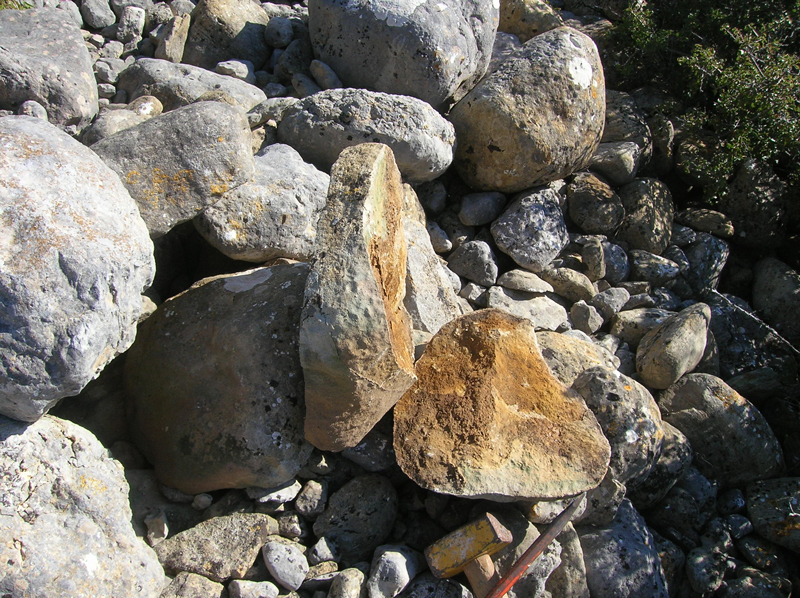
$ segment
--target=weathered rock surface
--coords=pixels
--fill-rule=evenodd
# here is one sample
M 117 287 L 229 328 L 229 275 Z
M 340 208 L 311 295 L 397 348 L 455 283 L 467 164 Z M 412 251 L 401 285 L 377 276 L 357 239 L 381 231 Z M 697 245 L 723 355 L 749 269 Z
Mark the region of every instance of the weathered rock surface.
M 563 25 L 563 20 L 550 4 L 542 0 L 501 0 L 500 5 L 500 23 L 498 27 L 499 31 L 515 35 L 524 43 L 532 37 Z
M 315 0 L 309 3 L 309 28 L 315 56 L 333 69 L 346 86 L 416 97 L 438 109 L 451 98 L 458 100 L 485 74 L 490 59 L 498 23 L 499 5 L 485 0 L 472 0 L 465 2 L 424 0 L 406 4 L 395 3 L 385 0 L 355 3 L 338 0 Z
M 747 511 L 757 533 L 764 538 L 800 554 L 800 530 L 796 522 L 800 508 L 800 478 L 780 478 L 751 483 L 747 488 Z
M 611 235 L 616 231 L 625 216 L 625 209 L 620 198 L 609 185 L 596 176 L 590 173 L 578 173 L 566 188 L 570 218 L 586 233 Z
M 312 256 L 316 237 L 316 225 L 326 201 L 329 176 L 306 163 L 293 148 L 282 144 L 275 144 L 267 147 L 255 156 L 255 176 L 252 180 L 223 195 L 219 202 L 206 208 L 194 221 L 197 228 L 207 241 L 226 255 L 234 259 L 261 263 L 280 257 L 306 261 Z
M 638 308 L 623 311 L 615 315 L 612 320 L 610 332 L 624 342 L 628 343 L 632 348 L 636 348 L 643 337 L 651 330 L 676 313 L 674 312 L 657 308 Z
M 0 491 L 3 497 L 0 503 L 0 530 L 3 540 L 0 550 L 3 566 L 0 591 L 11 596 L 29 596 L 33 598 L 113 596 L 157 598 L 168 581 L 152 550 L 133 534 L 128 496 L 128 487 L 121 467 L 89 432 L 72 423 L 48 416 L 31 425 L 23 424 L 0 416 Z
M 162 593 L 159 598 L 225 598 L 227 594 L 223 585 L 213 581 L 204 576 L 189 572 L 180 572 L 173 579 L 167 587 Z
M 156 96 L 162 102 L 165 112 L 193 103 L 204 94 L 214 91 L 220 91 L 232 98 L 245 110 L 249 110 L 267 99 L 263 91 L 257 87 L 232 77 L 221 75 L 205 69 L 184 64 L 174 64 L 170 61 L 150 58 L 140 58 L 121 73 L 117 88 L 126 92 L 130 101 L 144 95 Z
M 572 523 L 568 523 L 562 532 L 556 538 L 562 548 L 560 557 L 561 563 L 550 575 L 547 579 L 545 587 L 552 595 L 565 598 L 589 598 L 590 594 L 586 582 L 586 569 L 584 561 L 583 552 L 578 535 Z
M 232 577 L 241 578 L 252 565 L 258 553 L 268 536 L 277 532 L 277 522 L 269 515 L 257 513 L 236 513 L 221 517 L 215 517 L 163 541 L 156 546 L 155 550 L 167 573 L 174 574 L 185 571 L 201 575 L 217 582 L 222 582 Z
M 645 479 L 636 480 L 628 486 L 627 496 L 638 509 L 647 509 L 661 500 L 692 463 L 693 452 L 685 435 L 679 430 L 666 421 L 662 421 L 661 425 L 664 433 L 660 453 Z
M 303 289 L 308 275 L 308 265 L 302 264 L 276 266 L 208 280 L 163 304 L 143 325 L 137 342 L 128 353 L 126 364 L 126 388 L 131 398 L 129 419 L 138 446 L 155 466 L 158 476 L 166 485 L 191 493 L 248 486 L 273 487 L 292 479 L 308 459 L 312 447 L 303 440 L 303 384 L 297 345 Z
M 605 474 L 610 452 L 596 420 L 576 394 L 569 391 L 552 376 L 538 350 L 533 324 L 497 310 L 482 310 L 455 320 L 442 328 L 431 341 L 417 365 L 418 380 L 394 408 L 394 442 L 398 463 L 406 474 L 423 487 L 440 493 L 503 501 L 573 495 L 597 485 Z M 558 451 L 550 444 L 556 435 Z
M 498 286 L 492 286 L 486 294 L 486 307 L 499 309 L 512 315 L 530 320 L 538 330 L 549 330 L 554 331 L 568 322 L 568 316 L 564 307 L 548 296 L 506 289 Z
M 656 179 L 645 178 L 636 180 L 619 189 L 619 196 L 625 209 L 625 217 L 617 233 L 617 238 L 626 242 L 634 249 L 640 249 L 659 255 L 667 246 L 670 240 L 674 210 L 671 192 L 665 184 Z
M 278 139 L 298 150 L 305 159 L 322 169 L 328 171 L 344 148 L 367 142 L 387 144 L 393 151 L 397 165 L 404 179 L 411 183 L 419 183 L 431 180 L 442 174 L 452 162 L 455 137 L 453 126 L 426 103 L 413 97 L 372 92 L 362 89 L 332 89 L 308 97 L 295 104 L 285 112 L 278 126 Z
M 753 294 L 753 305 L 763 316 L 764 320 L 773 326 L 776 330 L 790 341 L 796 343 L 800 342 L 800 319 L 798 315 L 800 311 L 800 274 L 784 263 L 774 258 L 767 258 L 757 263 L 754 269 Z
M 496 71 L 484 79 L 453 108 L 449 117 L 456 128 L 457 144 L 455 166 L 463 180 L 473 188 L 511 193 L 562 178 L 586 165 L 597 147 L 604 126 L 605 106 L 605 87 L 602 66 L 594 42 L 588 37 L 569 27 L 560 27 L 537 36 L 524 45 L 520 51 L 502 63 Z
M 79 130 L 85 128 L 98 113 L 98 93 L 92 68 L 92 63 L 79 29 L 67 16 L 67 12 L 50 8 L 0 11 L 0 45 L 4 49 L 0 56 L 0 108 L 15 110 L 26 100 L 35 100 L 46 108 L 48 116 L 54 124 L 75 126 Z
M 249 125 L 245 114 L 241 109 L 219 102 L 200 102 L 164 114 L 99 141 L 91 147 L 112 170 L 116 172 L 136 202 L 152 237 L 162 236 L 179 223 L 192 219 L 205 207 L 218 202 L 225 193 L 252 179 L 254 168 Z
M 322 450 L 340 450 L 356 445 L 404 393 L 415 379 L 409 317 L 404 306 L 407 252 L 402 223 L 403 192 L 399 174 L 389 147 L 377 144 L 365 144 L 344 150 L 332 171 L 327 204 L 318 226 L 318 244 L 326 250 L 315 259 L 306 288 L 300 335 L 300 355 L 305 381 L 306 415 L 305 436 L 313 444 Z
M 142 310 L 141 293 L 151 284 L 154 273 L 153 248 L 135 204 L 115 174 L 95 154 L 47 122 L 27 116 L 9 116 L 0 121 L 0 211 L 3 215 L 0 235 L 0 413 L 26 421 L 34 421 L 62 397 L 77 394 L 114 356 L 130 347 L 136 333 L 136 322 Z
M 537 332 L 537 340 L 542 356 L 553 374 L 561 383 L 567 386 L 571 386 L 576 378 L 587 369 L 599 366 L 614 370 L 616 366 L 614 355 L 594 343 L 564 334 L 546 331 Z
M 659 395 L 658 402 L 665 420 L 680 430 L 687 437 L 696 456 L 695 465 L 705 476 L 730 485 L 773 477 L 782 473 L 784 468 L 782 451 L 774 434 L 761 413 L 749 402 L 718 378 L 707 374 L 689 374 Z
M 711 310 L 706 304 L 698 303 L 687 308 L 663 321 L 644 335 L 639 343 L 636 353 L 636 368 L 643 382 L 652 388 L 661 389 L 667 388 L 687 372 L 691 372 L 701 360 L 705 351 L 708 329 L 711 318 Z

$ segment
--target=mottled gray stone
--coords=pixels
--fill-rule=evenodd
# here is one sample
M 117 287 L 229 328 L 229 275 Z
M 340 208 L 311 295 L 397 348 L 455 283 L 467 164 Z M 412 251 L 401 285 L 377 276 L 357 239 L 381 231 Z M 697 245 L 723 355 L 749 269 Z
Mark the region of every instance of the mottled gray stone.
M 570 309 L 570 318 L 574 327 L 589 335 L 594 334 L 603 325 L 604 320 L 595 307 L 588 305 L 585 301 L 581 300 L 572 305 Z
M 24 424 L 0 416 L 0 494 L 0 533 L 4 539 L 0 551 L 3 567 L 0 589 L 4 595 L 49 598 L 57 596 L 128 596 L 138 598 L 157 598 L 168 581 L 152 550 L 133 533 L 127 486 L 121 467 L 89 432 L 70 422 L 47 416 L 33 424 Z
M 214 72 L 224 75 L 230 76 L 248 83 L 254 85 L 256 84 L 255 72 L 253 63 L 247 60 L 237 59 L 231 59 L 217 64 L 214 68 Z
M 244 113 L 241 109 L 219 102 L 200 102 L 165 113 L 99 141 L 91 147 L 120 178 L 135 201 L 152 237 L 162 236 L 179 223 L 192 219 L 204 208 L 219 201 L 225 193 L 252 179 L 254 172 L 254 163 L 251 147 L 250 129 Z
M 716 289 L 723 269 L 730 253 L 728 243 L 708 233 L 701 232 L 696 235 L 696 240 L 685 247 L 685 253 L 691 267 L 690 271 L 686 274 L 687 280 L 695 293 L 701 297 Z
M 628 291 L 623 288 L 612 287 L 600 293 L 595 294 L 589 301 L 589 304 L 595 307 L 602 316 L 605 321 L 609 320 L 622 309 L 630 298 Z
M 120 16 L 117 26 L 117 39 L 124 43 L 137 41 L 141 38 L 145 23 L 146 12 L 142 8 L 130 5 L 125 6 Z
M 269 19 L 264 31 L 264 38 L 267 44 L 274 48 L 284 48 L 290 44 L 294 37 L 294 33 L 291 21 L 285 17 L 276 16 Z
M 398 595 L 398 598 L 473 598 L 473 594 L 463 585 L 454 579 L 441 579 L 435 578 L 431 573 L 424 573 L 411 582 L 402 593 Z M 335 596 L 329 595 L 329 598 L 358 598 L 358 594 L 354 594 L 346 596 L 340 594 Z
M 616 366 L 615 356 L 602 347 L 594 343 L 587 336 L 584 340 L 570 335 L 546 331 L 537 332 L 537 338 L 543 357 L 554 375 L 565 385 L 571 386 L 575 379 L 585 370 L 595 366 L 603 366 L 613 370 Z
M 661 393 L 658 400 L 664 419 L 680 430 L 688 439 L 696 456 L 695 465 L 705 476 L 730 485 L 773 477 L 782 473 L 784 469 L 783 455 L 775 435 L 762 415 L 753 405 L 718 378 L 707 374 L 689 374 Z
M 461 207 L 459 213 L 459 218 L 464 225 L 471 226 L 481 226 L 490 223 L 500 216 L 506 204 L 507 200 L 504 194 L 496 192 L 483 192 L 465 195 L 461 201 Z
M 711 594 L 719 588 L 723 581 L 723 577 L 727 570 L 727 558 L 724 553 L 703 547 L 699 547 L 686 554 L 686 574 L 687 580 L 692 590 L 702 595 Z
M 226 598 L 225 586 L 221 584 L 211 580 L 204 576 L 189 572 L 179 572 L 164 590 L 158 598 Z
M 261 549 L 262 554 L 268 570 L 275 581 L 285 588 L 291 591 L 299 589 L 309 571 L 309 565 L 303 553 L 297 546 L 275 542 L 267 542 Z
M 80 7 L 80 11 L 85 24 L 94 29 L 100 29 L 112 25 L 116 22 L 116 16 L 110 7 L 108 0 L 82 0 Z
M 491 226 L 491 233 L 498 247 L 510 256 L 522 267 L 535 272 L 543 270 L 560 252 L 567 244 L 569 239 L 557 192 L 552 189 L 544 188 L 525 193 L 518 197 Z
M 499 286 L 493 286 L 487 291 L 486 302 L 486 307 L 499 309 L 516 316 L 531 320 L 538 330 L 548 330 L 555 331 L 568 321 L 568 317 L 566 309 L 548 296 L 507 289 Z
M 314 59 L 309 65 L 309 69 L 314 79 L 322 89 L 334 89 L 343 87 L 343 84 L 331 67 L 319 60 Z
M 331 584 L 328 594 L 328 598 L 364 598 L 366 595 L 365 580 L 366 577 L 364 572 L 358 568 L 348 568 L 343 570 L 336 576 Z
M 560 557 L 561 563 L 548 577 L 545 586 L 546 590 L 550 592 L 553 597 L 564 598 L 590 598 L 589 592 L 586 581 L 586 568 L 584 562 L 583 551 L 581 547 L 579 538 L 572 523 L 568 523 L 562 532 L 556 538 L 562 548 Z
M 508 289 L 534 293 L 544 293 L 553 292 L 554 290 L 551 284 L 543 280 L 535 274 L 526 270 L 514 269 L 503 273 L 497 280 L 497 284 Z
M 572 28 L 560 27 L 537 36 L 524 45 L 520 51 L 500 64 L 498 70 L 486 77 L 451 110 L 449 117 L 455 128 L 458 142 L 454 164 L 461 178 L 472 188 L 512 193 L 560 179 L 584 167 L 592 156 L 600 140 L 605 112 L 605 90 L 603 70 L 596 46 L 590 38 Z
M 757 533 L 766 539 L 800 554 L 800 529 L 796 524 L 796 520 L 800 511 L 800 478 L 794 477 L 761 481 L 750 484 L 747 488 L 747 512 Z
M 411 97 L 374 92 L 363 89 L 332 89 L 305 98 L 288 109 L 279 123 L 278 138 L 298 150 L 305 159 L 322 169 L 328 171 L 343 149 L 366 142 L 383 143 L 392 149 L 400 172 L 408 182 L 419 183 L 434 179 L 443 173 L 452 162 L 455 137 L 452 125 L 423 101 Z
M 451 253 L 448 259 L 448 267 L 457 274 L 482 286 L 490 286 L 494 284 L 497 278 L 498 270 L 496 259 L 488 243 L 476 240 L 466 242 Z
M 127 92 L 130 101 L 144 95 L 156 96 L 162 103 L 165 112 L 193 103 L 205 93 L 218 90 L 223 92 L 232 98 L 245 110 L 249 110 L 266 99 L 264 92 L 258 88 L 240 80 L 215 73 L 208 70 L 185 64 L 174 64 L 170 61 L 150 58 L 141 58 L 121 73 L 117 88 Z
M 757 263 L 754 269 L 755 273 L 753 284 L 753 306 L 761 313 L 764 320 L 773 326 L 776 330 L 790 341 L 796 343 L 800 342 L 800 290 L 800 274 L 786 264 L 774 258 L 766 258 Z
M 622 222 L 625 215 L 625 209 L 620 198 L 608 184 L 596 176 L 590 173 L 578 173 L 566 188 L 569 214 L 571 219 L 586 233 L 593 234 L 613 234 Z
M 632 280 L 645 281 L 649 283 L 654 287 L 660 287 L 673 285 L 680 272 L 680 268 L 678 264 L 666 258 L 644 250 L 633 249 L 628 252 L 630 263 L 630 276 Z
M 347 86 L 416 97 L 439 109 L 450 99 L 458 100 L 485 74 L 489 62 L 498 22 L 499 5 L 487 0 L 472 0 L 465 2 L 425 0 L 402 4 L 381 0 L 368 3 L 356 3 L 339 0 L 314 0 L 309 3 L 309 27 L 315 56 L 330 66 Z
M 602 245 L 606 269 L 605 278 L 610 284 L 615 285 L 628 279 L 630 272 L 630 263 L 627 254 L 622 247 L 616 244 L 604 241 Z
M 279 594 L 279 590 L 277 586 L 268 581 L 264 581 L 232 580 L 227 587 L 229 598 L 277 598 Z
M 384 545 L 376 548 L 371 564 L 369 577 L 367 581 L 367 588 L 370 598 L 393 598 L 403 590 L 426 566 L 424 556 L 406 545 Z
M 301 303 L 309 266 L 303 264 L 277 266 L 210 279 L 165 303 L 142 325 L 136 345 L 129 351 L 126 363 L 126 388 L 130 397 L 130 420 L 136 442 L 155 467 L 161 481 L 191 494 L 215 489 L 254 486 L 271 489 L 293 478 L 309 457 L 312 448 L 303 438 L 303 383 L 297 344 Z
M 162 26 L 156 38 L 157 46 L 154 52 L 154 58 L 168 61 L 174 63 L 180 63 L 182 59 L 189 30 L 190 24 L 190 14 L 176 14 L 176 16 Z
M 52 123 L 60 125 L 74 126 L 80 131 L 88 125 L 98 112 L 98 94 L 93 74 L 91 58 L 82 38 L 81 31 L 67 16 L 65 11 L 49 8 L 0 11 L 0 45 L 3 49 L 0 59 L 0 108 L 14 110 L 26 100 L 36 100 L 45 107 Z
M 554 292 L 571 302 L 584 301 L 589 302 L 596 293 L 595 289 L 588 277 L 581 273 L 573 269 L 564 267 L 565 268 L 557 268 L 545 269 L 539 272 L 539 276 L 544 280 L 553 286 Z
M 196 227 L 210 244 L 229 257 L 234 259 L 261 263 L 280 257 L 306 261 L 312 256 L 316 237 L 316 225 L 326 201 L 329 176 L 303 161 L 300 155 L 288 145 L 275 144 L 265 148 L 255 156 L 255 175 L 252 180 L 224 194 L 218 202 L 206 208 L 194 220 Z
M 602 175 L 611 183 L 616 186 L 624 185 L 633 181 L 639 168 L 642 150 L 638 144 L 628 141 L 601 143 L 588 163 L 588 168 Z
M 124 351 L 132 344 L 142 306 L 141 293 L 151 284 L 154 273 L 153 247 L 133 201 L 116 175 L 93 152 L 47 122 L 27 116 L 10 116 L 0 119 L 0 210 L 3 214 L 0 236 L 5 240 L 0 248 L 0 372 L 0 413 L 26 421 L 35 421 L 62 397 L 78 394 L 116 354 Z
M 640 249 L 659 255 L 667 246 L 670 240 L 674 210 L 671 192 L 667 186 L 659 180 L 651 178 L 642 178 L 634 181 L 619 189 L 619 196 L 625 209 L 625 217 L 617 233 L 617 238 L 628 243 L 632 249 Z
M 84 132 L 82 137 L 83 143 L 90 146 L 97 142 L 118 132 L 145 122 L 147 118 L 139 115 L 131 110 L 103 110 L 95 120 Z

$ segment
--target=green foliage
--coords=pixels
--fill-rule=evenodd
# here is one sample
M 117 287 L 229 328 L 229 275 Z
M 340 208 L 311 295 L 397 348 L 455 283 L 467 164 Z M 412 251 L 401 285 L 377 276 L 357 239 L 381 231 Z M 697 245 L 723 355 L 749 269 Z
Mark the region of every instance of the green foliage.
M 617 29 L 615 43 L 620 60 L 616 71 L 626 87 L 653 84 L 680 98 L 688 109 L 684 115 L 685 131 L 711 132 L 720 138 L 720 147 L 697 166 L 715 183 L 705 190 L 709 197 L 719 196 L 738 162 L 750 156 L 771 165 L 779 174 L 795 183 L 800 183 L 800 1 L 767 0 L 754 3 L 743 0 L 653 0 L 651 5 L 633 5 Z
M 32 5 L 26 2 L 19 0 L 0 0 L 0 10 L 9 9 L 15 9 L 19 10 L 32 8 Z

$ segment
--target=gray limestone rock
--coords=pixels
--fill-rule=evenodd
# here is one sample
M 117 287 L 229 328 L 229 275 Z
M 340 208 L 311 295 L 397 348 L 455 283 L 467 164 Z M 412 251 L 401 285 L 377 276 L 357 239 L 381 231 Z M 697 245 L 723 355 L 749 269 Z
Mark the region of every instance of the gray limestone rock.
M 490 246 L 484 241 L 475 240 L 466 242 L 451 253 L 448 259 L 448 266 L 450 270 L 463 277 L 482 286 L 490 286 L 494 284 L 498 275 L 498 268 L 495 256 Z
M 548 330 L 555 331 L 569 321 L 566 309 L 559 303 L 548 296 L 507 289 L 499 286 L 493 286 L 487 291 L 486 302 L 486 307 L 496 308 L 518 317 L 525 318 L 532 321 L 537 330 Z
M 288 145 L 275 144 L 265 148 L 255 156 L 255 176 L 252 180 L 223 195 L 219 202 L 206 208 L 194 220 L 197 229 L 210 244 L 232 259 L 262 263 L 279 257 L 306 261 L 312 256 L 316 237 L 316 225 L 326 201 L 329 176 L 303 161 L 300 155 Z
M 309 28 L 315 56 L 331 67 L 346 86 L 416 97 L 439 109 L 446 106 L 448 99 L 458 100 L 484 75 L 489 63 L 498 22 L 499 4 L 485 0 L 470 0 L 466 2 L 419 0 L 406 4 L 377 0 L 367 3 L 356 3 L 339 0 L 314 0 L 309 3 Z
M 602 292 L 595 294 L 589 301 L 590 305 L 594 306 L 602 316 L 605 321 L 609 320 L 616 314 L 622 310 L 630 298 L 628 291 L 623 288 L 612 287 Z
M 730 253 L 728 243 L 717 237 L 700 231 L 696 236 L 696 240 L 685 247 L 684 252 L 692 269 L 685 275 L 693 291 L 702 297 L 716 289 L 723 269 Z
M 547 331 L 541 331 L 537 333 L 537 338 L 543 357 L 553 374 L 566 386 L 571 386 L 576 378 L 584 371 L 595 366 L 602 366 L 609 369 L 617 367 L 618 361 L 610 352 L 593 342 L 588 337 L 584 340 L 567 334 L 563 334 Z
M 103 110 L 95 120 L 84 132 L 82 137 L 83 143 L 90 146 L 97 142 L 118 132 L 145 122 L 148 118 L 142 116 L 130 110 Z
M 577 173 L 566 189 L 570 218 L 587 234 L 613 234 L 622 222 L 625 215 L 625 209 L 620 198 L 608 184 L 596 176 L 590 173 Z
M 313 528 L 316 537 L 324 537 L 336 544 L 340 550 L 345 565 L 352 564 L 370 557 L 373 551 L 387 539 L 394 525 L 398 510 L 398 499 L 396 491 L 388 479 L 375 473 L 354 478 L 331 496 L 326 510 L 315 522 Z
M 571 302 L 583 301 L 590 302 L 596 293 L 595 289 L 588 277 L 574 269 L 562 267 L 564 268 L 550 268 L 542 270 L 539 274 L 541 278 L 553 286 L 554 292 L 564 298 Z
M 402 593 L 398 595 L 398 598 L 473 598 L 473 594 L 463 585 L 457 581 L 452 579 L 439 579 L 428 573 L 424 573 L 413 580 Z M 344 596 L 338 595 L 329 598 L 344 598 Z M 347 598 L 359 598 L 355 595 L 345 597 Z
M 680 430 L 688 439 L 696 456 L 695 465 L 706 477 L 731 485 L 778 476 L 784 471 L 784 463 L 781 448 L 773 432 L 761 413 L 749 402 L 718 378 L 707 374 L 689 374 L 661 393 L 658 400 L 664 419 Z
M 654 287 L 673 286 L 680 273 L 680 268 L 678 264 L 666 258 L 644 250 L 632 249 L 628 252 L 630 263 L 630 276 L 633 281 L 645 281 L 649 283 Z
M 644 165 L 649 159 L 652 148 L 651 135 L 645 112 L 637 105 L 636 101 L 629 93 L 613 90 L 607 90 L 606 99 L 606 110 L 605 125 L 601 143 L 626 141 L 635 143 L 641 148 L 642 154 L 641 161 Z
M 151 284 L 154 273 L 153 247 L 134 203 L 115 173 L 90 150 L 43 120 L 25 116 L 11 116 L 0 119 L 0 210 L 3 214 L 0 235 L 5 241 L 0 248 L 0 372 L 0 412 L 16 419 L 35 421 L 62 397 L 78 394 L 116 354 L 127 350 L 135 337 L 137 320 L 142 310 L 141 293 Z
M 98 92 L 92 69 L 92 62 L 78 26 L 71 22 L 65 11 L 49 8 L 22 10 L 0 10 L 0 47 L 4 48 L 0 56 L 0 109 L 15 109 L 26 100 L 36 100 L 45 107 L 52 123 L 60 125 L 74 126 L 79 130 L 85 128 L 98 113 Z
M 570 27 L 560 27 L 537 36 L 524 45 L 521 50 L 500 64 L 497 70 L 485 78 L 452 108 L 449 118 L 455 127 L 458 144 L 454 164 L 461 177 L 471 188 L 511 193 L 560 179 L 584 167 L 596 150 L 602 132 L 605 112 L 605 90 L 603 70 L 596 46 L 590 38 Z
M 611 284 L 616 285 L 627 280 L 630 274 L 630 263 L 627 254 L 623 248 L 616 244 L 605 241 L 601 242 L 606 270 L 605 275 L 605 280 Z
M 621 186 L 633 181 L 639 168 L 642 150 L 636 143 L 629 141 L 601 143 L 587 165 L 589 169 L 600 174 L 615 186 Z
M 197 67 L 184 64 L 174 64 L 167 60 L 148 58 L 140 58 L 121 73 L 117 88 L 125 91 L 131 101 L 141 96 L 148 95 L 155 96 L 162 102 L 164 111 L 169 111 L 193 103 L 206 93 L 213 91 L 221 91 L 231 97 L 245 110 L 249 110 L 266 99 L 264 92 L 258 88 L 245 82 Z
M 626 598 L 668 598 L 668 593 L 659 555 L 654 544 L 653 537 L 641 515 L 637 512 L 628 500 L 623 500 L 611 525 L 603 528 L 579 527 L 578 531 L 586 565 L 587 583 L 592 596 Z
M 581 547 L 579 538 L 572 523 L 568 523 L 562 532 L 556 538 L 562 548 L 560 557 L 561 563 L 548 577 L 545 586 L 546 590 L 550 592 L 552 596 L 562 598 L 590 598 L 589 592 L 586 581 L 586 568 L 584 562 L 583 550 Z
M 268 542 L 260 549 L 271 577 L 285 588 L 291 591 L 299 589 L 309 571 L 309 565 L 304 554 L 297 546 L 276 542 Z
M 305 381 L 306 414 L 305 435 L 310 442 L 322 450 L 340 450 L 356 445 L 396 402 L 414 381 L 410 318 L 404 307 L 407 249 L 402 220 L 404 196 L 399 174 L 390 147 L 378 144 L 364 144 L 343 151 L 332 171 L 327 204 L 318 225 L 318 251 L 306 286 L 300 334 L 300 355 Z
M 226 598 L 225 587 L 221 584 L 211 580 L 204 576 L 189 572 L 179 572 L 158 598 Z
M 511 290 L 521 291 L 535 293 L 543 293 L 554 292 L 552 285 L 533 273 L 525 270 L 515 269 L 503 273 L 497 280 L 497 284 Z
M 399 171 L 409 183 L 420 183 L 434 179 L 443 173 L 452 162 L 455 137 L 452 125 L 423 101 L 410 97 L 350 88 L 328 90 L 303 99 L 285 111 L 278 127 L 278 139 L 298 150 L 305 159 L 327 172 L 344 148 L 367 142 L 386 144 L 393 150 Z
M 232 580 L 228 585 L 228 594 L 229 598 L 278 598 L 279 592 L 279 587 L 268 581 L 260 581 L 260 582 L 244 580 Z
M 116 16 L 110 7 L 108 0 L 82 0 L 80 4 L 80 11 L 85 24 L 94 29 L 100 29 L 112 25 L 116 22 Z
M 309 268 L 304 264 L 280 265 L 207 280 L 165 303 L 142 326 L 137 343 L 129 352 L 126 363 L 126 389 L 130 397 L 129 418 L 137 444 L 153 464 L 160 479 L 168 485 L 193 494 L 216 489 L 254 486 L 272 488 L 292 479 L 308 459 L 312 447 L 303 440 L 303 383 L 297 345 L 303 291 Z
M 371 564 L 369 577 L 367 581 L 367 589 L 370 598 L 393 598 L 398 594 L 426 567 L 424 558 L 421 554 L 405 545 L 384 545 L 376 548 Z
M 462 199 L 459 214 L 459 218 L 464 225 L 471 226 L 481 226 L 490 223 L 500 216 L 507 202 L 505 195 L 497 192 L 482 192 L 465 195 Z
M 185 63 L 211 70 L 220 62 L 235 58 L 249 60 L 259 71 L 269 56 L 269 49 L 264 38 L 264 32 L 270 17 L 258 3 L 247 0 L 201 0 L 192 12 L 192 20 L 182 59 Z
M 201 102 L 171 111 L 99 141 L 91 147 L 120 178 L 136 202 L 152 238 L 162 236 L 179 223 L 192 219 L 204 208 L 219 201 L 225 193 L 252 179 L 254 172 L 254 163 L 251 147 L 250 129 L 244 113 L 241 109 L 219 102 Z
M 274 48 L 284 48 L 290 44 L 293 39 L 294 33 L 290 18 L 275 16 L 270 19 L 265 28 L 264 33 L 264 37 L 267 44 Z
M 636 356 L 636 367 L 642 381 L 651 388 L 664 389 L 670 386 L 685 374 L 692 371 L 700 362 L 705 351 L 709 324 L 711 319 L 711 309 L 705 304 L 699 303 L 686 308 L 680 312 L 667 318 L 644 335 L 638 345 Z
M 328 594 L 328 598 L 366 598 L 365 577 L 365 572 L 358 568 L 349 568 L 340 571 L 331 584 Z
M 255 513 L 235 513 L 230 515 L 212 518 L 161 542 L 154 548 L 166 572 L 173 575 L 185 571 L 202 575 L 216 582 L 223 582 L 233 577 L 241 578 L 252 565 L 260 549 L 270 535 L 277 532 L 277 523 L 270 515 Z
M 190 23 L 190 15 L 186 14 L 184 15 L 177 15 L 165 24 L 161 28 L 156 38 L 157 45 L 154 54 L 154 59 L 165 60 L 174 63 L 180 63 L 182 59 L 189 31 Z
M 675 312 L 657 308 L 637 308 L 623 311 L 615 315 L 612 319 L 610 332 L 624 342 L 629 344 L 633 350 L 637 347 L 642 337 L 669 317 L 675 314 Z
M 540 272 L 554 259 L 567 244 L 569 239 L 557 192 L 549 188 L 542 188 L 521 194 L 491 226 L 491 233 L 498 247 L 510 256 L 522 267 L 535 272 Z
M 642 178 L 634 181 L 619 189 L 619 196 L 625 209 L 625 217 L 617 233 L 617 239 L 627 242 L 631 248 L 643 250 L 659 255 L 669 245 L 672 228 L 674 209 L 671 192 L 667 186 L 659 180 L 651 178 Z
M 604 322 L 603 318 L 594 306 L 588 305 L 585 301 L 581 300 L 572 305 L 569 313 L 573 326 L 579 330 L 589 335 L 593 334 L 600 329 Z
M 49 598 L 56 596 L 127 596 L 138 598 L 157 598 L 168 581 L 152 550 L 133 533 L 127 486 L 121 467 L 89 432 L 70 422 L 47 416 L 32 424 L 24 424 L 0 416 L 0 495 L 0 533 L 4 539 L 0 550 L 3 566 L 0 590 L 4 595 Z

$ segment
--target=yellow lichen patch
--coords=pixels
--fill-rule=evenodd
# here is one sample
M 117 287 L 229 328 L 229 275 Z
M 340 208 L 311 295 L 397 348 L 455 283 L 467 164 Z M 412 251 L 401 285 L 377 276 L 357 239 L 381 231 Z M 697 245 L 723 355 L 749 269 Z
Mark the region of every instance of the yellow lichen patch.
M 131 185 L 138 185 L 141 174 L 137 171 L 133 170 L 128 172 L 125 178 L 125 183 Z
M 79 481 L 79 486 L 82 490 L 86 490 L 95 494 L 100 494 L 105 492 L 108 490 L 107 486 L 100 481 L 94 478 L 81 474 Z
M 221 195 L 228 191 L 228 186 L 225 182 L 220 184 L 210 184 L 210 192 L 214 195 Z

